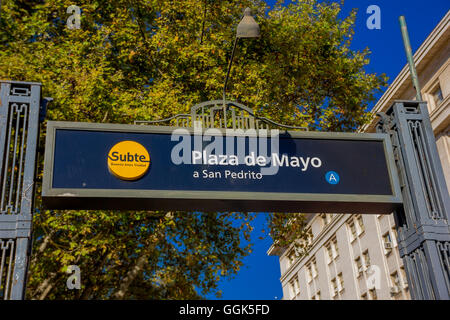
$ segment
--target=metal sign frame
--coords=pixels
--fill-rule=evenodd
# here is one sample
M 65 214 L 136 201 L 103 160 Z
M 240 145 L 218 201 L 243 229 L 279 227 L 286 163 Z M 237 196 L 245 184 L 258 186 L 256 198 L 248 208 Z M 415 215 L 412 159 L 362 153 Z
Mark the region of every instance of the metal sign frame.
M 377 214 L 391 212 L 402 204 L 402 200 L 399 183 L 396 171 L 391 142 L 387 134 L 377 133 L 344 133 L 306 132 L 284 131 L 293 138 L 315 139 L 354 140 L 361 140 L 382 141 L 386 157 L 390 183 L 392 188 L 392 195 L 375 195 L 323 194 L 264 192 L 208 191 L 160 190 L 88 189 L 72 189 L 52 188 L 55 140 L 57 130 L 79 130 L 113 132 L 170 134 L 178 127 L 168 126 L 162 126 L 115 124 L 81 123 L 77 122 L 59 122 L 49 121 L 47 125 L 46 146 L 42 195 L 45 202 L 51 207 L 57 209 L 126 209 L 167 210 L 201 210 L 205 211 L 216 210 L 299 212 L 317 212 L 317 204 L 320 203 L 321 212 L 340 213 L 366 213 Z M 194 128 L 185 127 L 193 136 Z M 356 203 L 360 209 L 354 209 Z M 130 201 L 125 200 L 132 200 L 133 205 L 130 206 Z M 217 129 L 224 133 L 225 129 Z M 79 198 L 85 200 L 80 203 Z

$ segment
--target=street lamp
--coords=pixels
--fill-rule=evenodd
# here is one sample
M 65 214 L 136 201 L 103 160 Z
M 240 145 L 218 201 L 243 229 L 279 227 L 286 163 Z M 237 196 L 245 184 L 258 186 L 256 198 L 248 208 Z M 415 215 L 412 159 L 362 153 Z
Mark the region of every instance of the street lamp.
M 244 15 L 242 19 L 238 25 L 236 31 L 236 35 L 232 51 L 232 54 L 229 63 L 223 90 L 223 104 L 225 109 L 226 94 L 226 90 L 230 72 L 232 64 L 237 43 L 239 38 L 256 38 L 260 37 L 260 30 L 259 26 L 252 16 L 250 7 L 244 10 Z

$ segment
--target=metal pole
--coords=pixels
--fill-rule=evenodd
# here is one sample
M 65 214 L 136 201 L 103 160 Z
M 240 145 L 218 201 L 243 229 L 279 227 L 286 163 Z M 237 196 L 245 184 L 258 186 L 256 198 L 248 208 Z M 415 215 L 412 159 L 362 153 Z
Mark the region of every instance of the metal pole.
M 404 16 L 400 16 L 399 19 L 403 41 L 408 62 L 412 80 L 414 86 L 416 90 L 416 100 L 418 101 L 422 101 L 421 90 L 413 57 L 406 23 L 405 18 Z

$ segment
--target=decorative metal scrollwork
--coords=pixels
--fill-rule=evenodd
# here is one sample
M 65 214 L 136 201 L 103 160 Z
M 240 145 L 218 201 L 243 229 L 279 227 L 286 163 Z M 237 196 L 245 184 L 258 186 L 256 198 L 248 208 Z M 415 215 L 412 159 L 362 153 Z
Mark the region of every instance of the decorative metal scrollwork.
M 308 127 L 300 127 L 281 124 L 264 117 L 260 117 L 254 114 L 252 110 L 244 105 L 236 102 L 219 100 L 213 100 L 200 103 L 192 107 L 190 114 L 179 114 L 165 119 L 149 121 L 141 120 L 134 121 L 135 124 L 149 125 L 166 123 L 178 127 L 194 127 L 194 122 L 200 122 L 203 128 L 241 129 L 266 129 L 277 128 L 308 131 Z

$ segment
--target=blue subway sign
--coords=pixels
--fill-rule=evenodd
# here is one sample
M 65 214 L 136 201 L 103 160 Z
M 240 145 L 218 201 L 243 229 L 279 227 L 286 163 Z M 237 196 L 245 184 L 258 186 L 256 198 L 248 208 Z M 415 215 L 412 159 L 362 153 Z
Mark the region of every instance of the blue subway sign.
M 252 130 L 229 130 L 132 125 L 55 122 L 48 122 L 42 197 L 46 206 L 55 209 L 123 209 L 205 211 L 262 211 L 328 213 L 389 213 L 402 203 L 390 142 L 387 135 L 379 134 L 300 132 Z

